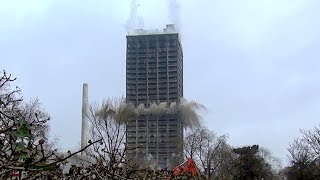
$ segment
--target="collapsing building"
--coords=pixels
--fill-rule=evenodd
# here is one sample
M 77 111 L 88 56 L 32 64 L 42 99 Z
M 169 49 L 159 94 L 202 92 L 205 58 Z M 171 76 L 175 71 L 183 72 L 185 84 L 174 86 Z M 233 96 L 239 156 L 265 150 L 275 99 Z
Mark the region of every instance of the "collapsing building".
M 175 105 L 179 104 L 183 94 L 183 56 L 181 44 L 178 33 L 175 29 L 173 25 L 167 25 L 163 31 L 154 30 L 156 31 L 137 30 L 128 33 L 127 38 L 126 73 L 126 94 L 127 102 L 133 104 L 136 108 L 143 107 L 152 109 L 152 106 L 158 105 L 156 107 Z M 172 159 L 173 154 L 178 154 L 182 152 L 183 128 L 183 123 L 180 115 L 177 111 L 162 113 L 157 113 L 153 111 L 148 111 L 147 113 L 143 113 L 136 117 L 131 119 L 127 123 L 127 135 L 126 144 L 129 156 L 134 157 L 139 160 L 152 156 L 160 168 L 166 168 Z

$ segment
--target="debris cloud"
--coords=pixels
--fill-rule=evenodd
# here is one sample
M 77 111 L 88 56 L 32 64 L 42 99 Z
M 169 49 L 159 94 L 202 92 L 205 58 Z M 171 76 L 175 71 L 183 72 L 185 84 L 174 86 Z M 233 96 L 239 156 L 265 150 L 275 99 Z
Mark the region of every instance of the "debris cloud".
M 162 102 L 158 104 L 154 103 L 150 104 L 149 107 L 145 107 L 145 105 L 144 104 L 140 104 L 136 107 L 135 107 L 130 103 L 125 103 L 121 104 L 117 110 L 114 110 L 116 120 L 120 122 L 121 123 L 126 122 L 122 120 L 124 119 L 128 119 L 133 116 L 136 117 L 142 115 L 161 115 L 168 114 L 166 115 L 174 114 L 178 114 L 182 119 L 184 128 L 191 128 L 198 127 L 202 124 L 201 121 L 202 118 L 199 114 L 199 110 L 205 110 L 205 109 L 204 105 L 197 103 L 194 101 L 189 101 L 183 98 L 182 98 L 179 103 L 173 102 L 169 104 L 165 102 Z
M 135 29 L 143 29 L 144 27 L 144 21 L 143 17 L 139 16 L 138 15 L 138 7 L 140 6 L 140 2 L 139 4 L 138 0 L 131 0 L 129 16 L 126 22 L 125 28 L 126 26 L 126 31 L 129 32 Z
M 179 0 L 168 0 L 168 7 L 169 15 L 169 19 L 171 22 L 171 23 L 175 24 L 175 25 L 178 31 L 179 30 L 180 30 L 181 23 L 180 22 L 180 7 Z

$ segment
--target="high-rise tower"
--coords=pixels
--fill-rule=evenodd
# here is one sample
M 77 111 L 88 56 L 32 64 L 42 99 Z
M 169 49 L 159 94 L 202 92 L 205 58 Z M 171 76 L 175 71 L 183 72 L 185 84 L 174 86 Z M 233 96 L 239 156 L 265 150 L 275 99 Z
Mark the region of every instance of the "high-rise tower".
M 183 54 L 178 32 L 175 30 L 173 25 L 167 25 L 163 31 L 154 30 L 156 31 L 137 30 L 127 35 L 126 75 L 126 95 L 127 101 L 137 107 L 143 104 L 147 109 L 152 104 L 160 104 L 168 106 L 173 103 L 179 104 L 180 99 L 183 97 Z M 151 155 L 161 168 L 168 167 L 173 154 L 179 154 L 182 150 L 181 144 L 183 136 L 183 132 L 182 121 L 178 112 L 165 113 L 159 114 L 152 112 L 148 112 L 130 120 L 127 124 L 127 145 L 128 149 L 134 149 L 128 153 L 138 159 L 142 159 Z

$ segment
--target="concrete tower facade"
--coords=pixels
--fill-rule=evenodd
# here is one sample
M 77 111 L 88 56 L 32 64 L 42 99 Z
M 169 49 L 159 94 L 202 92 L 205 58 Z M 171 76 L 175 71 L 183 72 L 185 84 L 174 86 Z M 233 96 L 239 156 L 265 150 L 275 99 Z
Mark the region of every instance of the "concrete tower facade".
M 127 101 L 137 107 L 143 105 L 147 108 L 154 103 L 158 105 L 162 103 L 169 105 L 172 103 L 178 103 L 183 96 L 183 54 L 179 34 L 175 30 L 173 25 L 169 25 L 162 31 L 153 31 L 137 30 L 127 35 L 126 73 L 126 95 Z M 167 167 L 172 159 L 173 154 L 179 154 L 182 150 L 182 144 L 183 132 L 182 121 L 178 112 L 164 114 L 146 113 L 130 120 L 127 124 L 127 140 L 126 144 L 129 149 L 133 149 L 127 153 L 138 159 L 142 159 L 151 155 L 161 169 Z

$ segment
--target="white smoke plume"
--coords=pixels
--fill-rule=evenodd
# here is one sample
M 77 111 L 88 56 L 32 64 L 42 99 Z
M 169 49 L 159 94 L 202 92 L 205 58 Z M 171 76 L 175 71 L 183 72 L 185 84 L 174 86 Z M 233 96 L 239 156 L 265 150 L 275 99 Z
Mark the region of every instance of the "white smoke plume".
M 188 127 L 192 128 L 195 127 L 200 127 L 201 123 L 201 117 L 198 112 L 198 110 L 205 110 L 205 106 L 194 101 L 187 101 L 185 98 L 181 99 L 179 107 L 181 113 L 185 128 Z
M 199 110 L 205 110 L 205 107 L 201 104 L 197 103 L 194 101 L 187 101 L 186 99 L 182 98 L 178 104 L 175 102 L 168 104 L 165 102 L 163 102 L 157 105 L 156 103 L 152 103 L 149 107 L 145 107 L 142 103 L 138 107 L 134 108 L 132 104 L 122 104 L 119 109 L 120 110 L 115 111 L 120 113 L 118 114 L 124 114 L 132 116 L 133 113 L 135 116 L 151 114 L 153 115 L 174 114 L 179 114 L 182 119 L 184 128 L 190 128 L 199 127 L 201 124 L 201 117 L 199 114 Z
M 179 0 L 168 0 L 168 7 L 169 15 L 169 19 L 171 22 L 171 23 L 175 24 L 175 28 L 179 31 L 181 27 L 180 18 L 180 7 Z
M 134 28 L 136 23 L 135 23 L 137 16 L 137 2 L 136 0 L 132 0 L 131 3 L 130 7 L 130 11 L 129 16 L 126 23 L 126 30 L 128 31 Z
M 102 103 L 101 107 L 97 108 L 95 115 L 100 117 L 104 119 L 108 119 L 109 118 L 120 124 L 125 124 L 129 119 L 134 118 L 141 115 L 165 115 L 163 114 L 171 115 L 175 114 L 179 115 L 182 119 L 184 128 L 196 128 L 201 126 L 201 117 L 199 114 L 199 110 L 205 110 L 205 106 L 194 101 L 189 101 L 183 98 L 181 98 L 179 103 L 174 102 L 169 104 L 165 102 L 161 102 L 160 104 L 153 103 L 148 106 L 150 107 L 145 107 L 143 103 L 135 107 L 130 103 L 125 103 L 124 98 L 118 101 L 114 100 L 109 100 Z
M 127 32 L 131 31 L 135 29 L 143 29 L 144 27 L 144 19 L 140 16 L 138 16 L 138 7 L 141 5 L 138 0 L 131 0 L 130 9 L 129 17 L 128 18 L 126 22 L 125 29 L 126 27 Z

